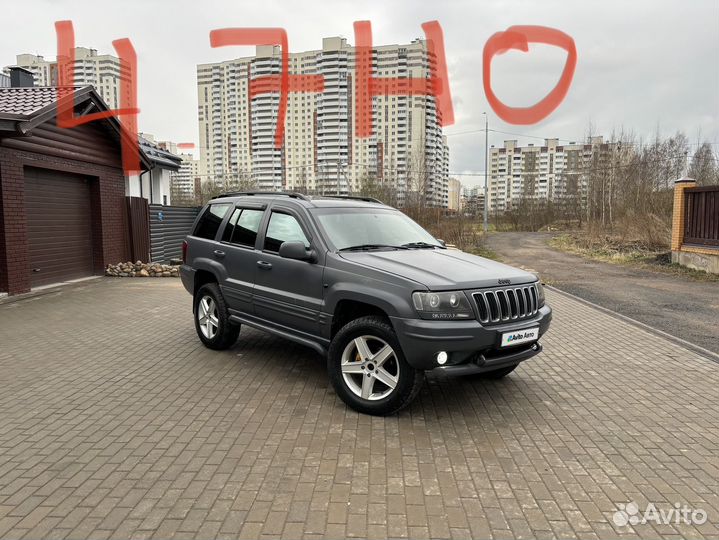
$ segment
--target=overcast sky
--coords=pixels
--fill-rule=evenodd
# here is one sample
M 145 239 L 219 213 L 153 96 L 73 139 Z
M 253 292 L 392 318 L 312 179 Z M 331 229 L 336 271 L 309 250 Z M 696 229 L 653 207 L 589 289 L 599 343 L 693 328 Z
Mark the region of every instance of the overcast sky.
M 288 33 L 291 52 L 321 48 L 321 37 L 341 35 L 353 43 L 353 21 L 371 20 L 375 44 L 405 43 L 422 35 L 421 22 L 437 19 L 443 27 L 456 123 L 444 129 L 449 138 L 452 171 L 469 185 L 481 180 L 468 174 L 484 171 L 484 132 L 484 121 L 481 113 L 488 110 L 490 129 L 523 134 L 519 136 L 490 132 L 490 144 L 501 145 L 505 138 L 517 138 L 522 144 L 541 141 L 529 137 L 557 137 L 564 140 L 582 140 L 591 124 L 595 133 L 609 136 L 613 129 L 623 128 L 648 139 L 658 131 L 664 136 L 682 130 L 694 145 L 699 138 L 708 140 L 719 150 L 719 0 L 664 1 L 570 0 L 351 1 L 324 1 L 128 0 L 107 1 L 37 0 L 3 0 L 3 23 L 0 32 L 0 65 L 13 64 L 17 53 L 32 53 L 56 57 L 54 21 L 68 19 L 74 22 L 77 45 L 95 48 L 101 53 L 114 53 L 111 41 L 123 37 L 130 37 L 139 57 L 139 130 L 176 142 L 198 142 L 196 107 L 196 64 L 253 55 L 253 47 L 210 49 L 208 36 L 211 29 L 229 27 L 284 27 Z M 514 126 L 501 121 L 489 108 L 482 86 L 482 50 L 488 37 L 519 23 L 554 27 L 574 37 L 578 53 L 577 70 L 566 100 L 547 118 L 534 126 Z M 493 85 L 496 93 L 507 105 L 528 106 L 539 100 L 556 84 L 567 54 L 551 46 L 530 46 L 530 53 L 510 52 L 493 60 Z

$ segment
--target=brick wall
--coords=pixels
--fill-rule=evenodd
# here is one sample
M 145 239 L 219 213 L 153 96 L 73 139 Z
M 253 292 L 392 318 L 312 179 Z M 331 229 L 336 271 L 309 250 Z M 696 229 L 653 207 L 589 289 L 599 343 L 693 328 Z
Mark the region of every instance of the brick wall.
M 3 207 L 2 188 L 1 181 L 2 175 L 2 171 L 0 167 L 0 291 L 7 291 L 7 264 L 6 259 L 5 236 L 5 231 Z
M 688 178 L 683 178 L 675 182 L 673 206 L 671 250 L 676 251 L 680 250 L 683 241 L 684 235 L 686 207 L 684 190 L 688 188 L 696 186 L 696 181 Z
M 27 236 L 24 205 L 24 177 L 22 164 L 0 148 L 0 188 L 2 197 L 4 240 L 4 254 L 3 261 L 4 265 L 0 270 L 4 277 L 5 290 L 11 294 L 30 290 L 30 266 L 27 245 Z
M 105 265 L 128 259 L 126 231 L 125 186 L 123 171 L 118 168 L 40 154 L 0 146 L 0 238 L 0 290 L 15 294 L 30 291 L 30 264 L 27 246 L 27 235 L 24 198 L 24 167 L 36 167 L 89 176 L 94 178 L 91 188 L 94 269 L 97 274 L 102 274 Z M 117 151 L 119 156 L 120 149 L 118 144 Z

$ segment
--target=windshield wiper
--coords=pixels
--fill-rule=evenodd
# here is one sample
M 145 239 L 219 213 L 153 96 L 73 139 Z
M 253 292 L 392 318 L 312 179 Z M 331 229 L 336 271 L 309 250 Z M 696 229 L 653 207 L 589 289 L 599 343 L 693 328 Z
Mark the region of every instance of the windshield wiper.
M 402 247 L 409 248 L 417 248 L 421 249 L 434 248 L 444 248 L 442 246 L 421 241 L 417 242 L 413 242 L 402 244 Z
M 355 251 L 377 249 L 408 249 L 407 247 L 401 246 L 382 244 L 361 244 L 359 245 L 351 246 L 339 249 L 339 251 Z

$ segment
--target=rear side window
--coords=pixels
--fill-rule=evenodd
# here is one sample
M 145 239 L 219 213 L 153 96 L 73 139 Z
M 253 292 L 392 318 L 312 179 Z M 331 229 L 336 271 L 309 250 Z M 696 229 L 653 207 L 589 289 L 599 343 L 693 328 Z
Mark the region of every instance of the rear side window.
M 224 230 L 222 241 L 250 247 L 254 247 L 260 223 L 265 210 L 245 209 L 238 208 L 233 213 Z
M 224 242 L 230 242 L 232 235 L 236 225 L 238 219 L 243 209 L 235 209 L 232 215 L 226 225 L 223 233 L 221 241 Z
M 208 207 L 203 214 L 198 222 L 193 235 L 200 238 L 210 239 L 214 239 L 225 216 L 233 204 L 213 204 Z
M 298 221 L 291 215 L 275 212 L 273 212 L 269 222 L 265 238 L 264 249 L 269 251 L 278 252 L 282 243 L 286 241 L 302 241 L 306 247 L 310 248 L 310 244 L 305 235 Z

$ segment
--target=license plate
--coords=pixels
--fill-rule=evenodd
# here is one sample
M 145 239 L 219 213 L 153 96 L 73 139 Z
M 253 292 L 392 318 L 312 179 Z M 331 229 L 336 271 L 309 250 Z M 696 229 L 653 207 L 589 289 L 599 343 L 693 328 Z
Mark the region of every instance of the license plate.
M 539 336 L 539 327 L 532 328 L 503 333 L 501 339 L 501 347 L 505 347 L 523 344 L 537 340 Z

